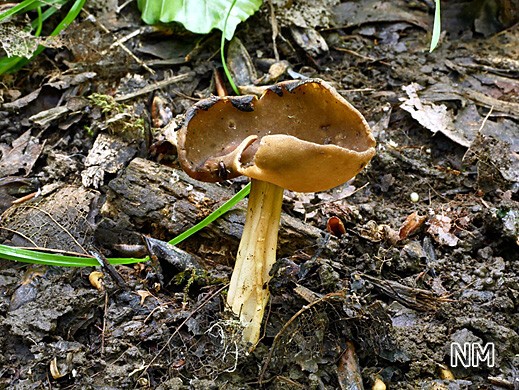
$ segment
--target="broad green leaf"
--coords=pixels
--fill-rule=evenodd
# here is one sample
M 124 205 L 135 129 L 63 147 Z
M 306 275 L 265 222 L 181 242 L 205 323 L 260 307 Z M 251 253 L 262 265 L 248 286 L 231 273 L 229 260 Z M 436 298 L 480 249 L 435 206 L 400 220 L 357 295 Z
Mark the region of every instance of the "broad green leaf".
M 200 34 L 207 34 L 214 28 L 224 31 L 225 19 L 233 1 L 231 0 L 138 0 L 138 6 L 142 13 L 142 18 L 145 23 L 150 24 L 176 22 L 180 23 L 189 31 Z M 235 5 L 232 9 L 229 17 L 225 31 L 225 36 L 227 40 L 232 39 L 237 25 L 256 12 L 262 4 L 262 0 L 237 0 Z

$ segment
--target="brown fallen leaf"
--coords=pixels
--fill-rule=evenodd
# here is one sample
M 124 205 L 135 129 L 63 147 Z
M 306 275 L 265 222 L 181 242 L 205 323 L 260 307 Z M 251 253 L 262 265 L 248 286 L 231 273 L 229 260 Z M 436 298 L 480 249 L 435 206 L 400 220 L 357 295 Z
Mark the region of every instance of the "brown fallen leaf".
M 342 237 L 346 232 L 345 226 L 340 218 L 336 216 L 333 216 L 328 219 L 326 229 L 329 232 L 333 235 L 337 237 Z
M 43 148 L 44 144 L 39 145 L 39 140 L 31 135 L 30 129 L 15 140 L 12 143 L 11 147 L 5 144 L 0 144 L 0 152 L 1 156 L 0 161 L 0 177 L 19 175 L 22 170 L 25 177 L 28 175 L 39 156 Z
M 401 241 L 405 239 L 416 232 L 423 224 L 427 218 L 426 216 L 421 216 L 416 212 L 414 212 L 408 216 L 402 225 L 399 230 L 399 237 Z
M 143 306 L 145 301 L 147 297 L 153 296 L 149 291 L 145 290 L 138 290 L 137 289 L 136 294 L 140 296 L 140 305 Z

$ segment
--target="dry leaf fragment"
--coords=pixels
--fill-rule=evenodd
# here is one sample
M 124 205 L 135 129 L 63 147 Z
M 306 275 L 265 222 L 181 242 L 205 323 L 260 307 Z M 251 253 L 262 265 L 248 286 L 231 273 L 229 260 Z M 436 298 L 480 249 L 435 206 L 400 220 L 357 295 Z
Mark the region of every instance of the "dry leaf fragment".
M 340 238 L 341 237 L 345 234 L 346 234 L 346 230 L 344 225 L 341 219 L 336 216 L 333 216 L 328 219 L 327 223 L 326 230 L 333 235 Z
M 453 115 L 444 104 L 438 105 L 432 102 L 426 100 L 422 100 L 417 93 L 425 88 L 415 82 L 409 85 L 401 87 L 409 97 L 399 106 L 404 110 L 408 112 L 420 125 L 434 133 L 440 132 L 455 142 L 466 147 L 470 146 L 470 141 L 455 127 Z
M 359 364 L 354 345 L 351 341 L 346 341 L 346 348 L 342 355 L 341 355 L 337 369 L 337 377 L 341 389 L 363 389 L 362 380 Z
M 389 225 L 385 224 L 378 225 L 374 220 L 369 220 L 364 226 L 360 227 L 359 232 L 360 236 L 370 241 L 375 242 L 379 242 L 383 240 L 387 241 L 393 245 L 399 241 L 398 233 L 393 229 Z
M 10 147 L 4 144 L 0 144 L 0 177 L 4 177 L 18 174 L 23 170 L 25 177 L 29 174 L 34 164 L 40 155 L 43 148 L 43 144 L 40 144 L 37 138 L 31 136 L 31 131 L 29 130 L 12 142 L 12 146 Z
M 140 305 L 143 306 L 146 298 L 152 296 L 152 295 L 149 291 L 145 290 L 138 290 L 137 289 L 136 294 L 140 296 Z
M 451 370 L 447 367 L 441 367 L 439 373 L 440 379 L 450 381 L 448 380 L 453 380 L 455 379 L 454 375 Z
M 421 216 L 416 212 L 414 212 L 408 216 L 402 225 L 399 230 L 399 237 L 402 241 L 416 232 L 423 224 L 427 218 L 426 216 Z
M 89 281 L 93 287 L 94 287 L 99 291 L 104 291 L 104 285 L 103 281 L 104 275 L 102 272 L 98 271 L 94 271 L 90 273 L 89 277 Z
M 450 233 L 452 226 L 452 219 L 445 215 L 435 215 L 430 219 L 429 224 L 430 225 L 427 231 L 438 243 L 442 245 L 446 245 L 452 247 L 456 246 L 459 240 L 454 234 Z
M 53 379 L 58 379 L 64 376 L 64 374 L 61 374 L 60 370 L 59 370 L 56 357 L 55 356 L 53 360 L 51 360 L 49 367 L 50 372 Z

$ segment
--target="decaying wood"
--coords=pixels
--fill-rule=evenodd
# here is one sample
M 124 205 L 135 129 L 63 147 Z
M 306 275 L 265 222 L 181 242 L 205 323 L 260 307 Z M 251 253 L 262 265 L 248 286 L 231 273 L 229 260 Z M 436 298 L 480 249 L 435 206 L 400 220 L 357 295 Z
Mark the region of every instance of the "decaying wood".
M 81 174 L 83 186 L 97 189 L 104 184 L 105 173 L 113 174 L 121 170 L 137 152 L 136 146 L 129 143 L 117 136 L 106 133 L 100 133 L 84 162 L 85 168 Z
M 109 189 L 106 201 L 100 213 L 104 216 L 98 227 L 98 238 L 104 245 L 112 245 L 118 243 L 141 243 L 140 232 L 145 232 L 153 237 L 164 240 L 168 240 L 181 233 L 201 220 L 233 195 L 231 190 L 215 184 L 199 182 L 189 177 L 182 171 L 164 166 L 136 157 L 119 176 L 108 184 Z M 234 256 L 242 233 L 247 203 L 243 202 L 188 240 L 183 245 L 198 250 L 215 253 L 225 256 Z M 306 225 L 294 218 L 287 215 L 282 215 L 278 247 L 278 256 L 288 256 L 299 250 L 304 250 L 312 255 L 321 245 L 325 232 L 314 227 Z M 336 247 L 336 241 L 330 240 L 327 244 L 328 249 Z
M 58 184 L 44 187 L 40 195 L 24 203 L 12 206 L 0 216 L 0 243 L 4 241 L 10 245 L 24 247 L 37 247 L 84 254 L 88 254 L 87 250 L 92 244 L 94 231 L 93 227 L 97 211 L 97 204 L 101 193 L 80 186 L 68 185 L 62 186 Z

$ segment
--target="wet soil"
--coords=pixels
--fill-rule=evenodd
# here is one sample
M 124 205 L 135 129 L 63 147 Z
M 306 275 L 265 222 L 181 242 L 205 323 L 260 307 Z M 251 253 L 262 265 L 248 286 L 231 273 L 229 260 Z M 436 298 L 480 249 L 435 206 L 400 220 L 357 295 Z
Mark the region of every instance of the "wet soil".
M 200 38 L 179 29 L 144 27 L 132 3 L 117 12 L 110 5 L 85 8 L 97 18 L 82 16 L 63 34 L 64 47 L 49 49 L 17 73 L 1 76 L 0 147 L 0 244 L 118 257 L 144 257 L 143 236 L 159 248 L 153 261 L 127 266 L 80 268 L 44 267 L 0 260 L 0 388 L 121 389 L 129 388 L 176 389 L 358 389 L 363 388 L 418 389 L 519 389 L 519 33 L 513 13 L 475 3 L 469 12 L 446 6 L 443 35 L 438 49 L 428 53 L 432 16 L 431 2 L 369 2 L 273 2 L 280 34 L 273 45 L 271 9 L 267 4 L 236 31 L 243 45 L 229 52 L 229 62 L 245 90 L 255 90 L 253 74 L 267 84 L 296 77 L 315 77 L 328 81 L 367 118 L 377 141 L 377 155 L 354 180 L 336 189 L 314 195 L 285 192 L 278 258 L 270 285 L 271 296 L 261 341 L 251 354 L 241 342 L 241 326 L 225 306 L 226 290 L 244 222 L 245 203 L 171 250 L 154 240 L 169 240 L 202 219 L 246 184 L 245 178 L 216 184 L 197 183 L 180 171 L 171 137 L 186 110 L 196 101 L 215 93 L 214 75 L 221 72 L 218 53 L 219 31 Z M 475 364 L 455 364 L 460 356 L 452 347 L 466 345 L 484 348 Z M 127 52 L 112 43 L 141 29 L 124 42 Z M 104 272 L 101 289 L 92 271 Z

